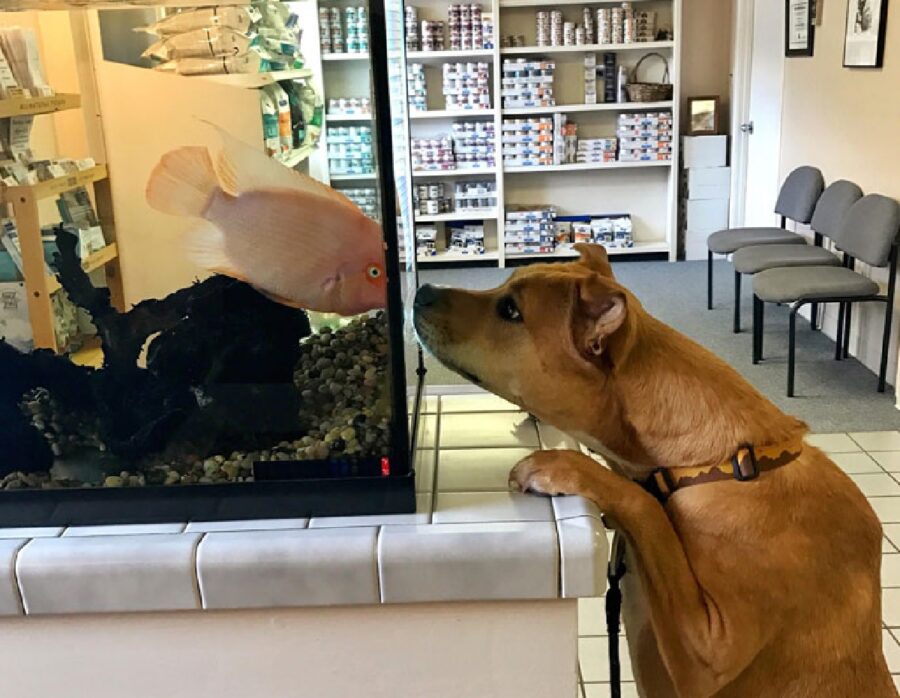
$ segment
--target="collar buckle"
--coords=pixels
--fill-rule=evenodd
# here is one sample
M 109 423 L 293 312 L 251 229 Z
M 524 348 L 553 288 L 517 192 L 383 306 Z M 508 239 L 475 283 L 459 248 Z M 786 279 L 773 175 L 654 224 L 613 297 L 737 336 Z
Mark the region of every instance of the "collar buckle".
M 759 477 L 760 472 L 755 452 L 752 445 L 746 444 L 740 447 L 732 457 L 732 468 L 735 479 L 742 482 L 754 480 Z

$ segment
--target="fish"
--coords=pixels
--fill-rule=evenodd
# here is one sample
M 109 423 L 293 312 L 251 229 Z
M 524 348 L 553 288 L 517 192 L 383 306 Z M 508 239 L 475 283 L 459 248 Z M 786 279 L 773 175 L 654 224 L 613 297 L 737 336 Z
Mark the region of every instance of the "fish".
M 200 268 L 246 282 L 275 302 L 307 310 L 352 316 L 386 306 L 385 247 L 381 227 L 344 195 L 313 178 L 282 165 L 218 127 L 223 146 L 215 161 L 205 146 L 185 146 L 165 153 L 151 172 L 146 187 L 146 200 L 151 207 L 166 214 L 199 219 L 198 224 L 186 237 L 187 254 Z

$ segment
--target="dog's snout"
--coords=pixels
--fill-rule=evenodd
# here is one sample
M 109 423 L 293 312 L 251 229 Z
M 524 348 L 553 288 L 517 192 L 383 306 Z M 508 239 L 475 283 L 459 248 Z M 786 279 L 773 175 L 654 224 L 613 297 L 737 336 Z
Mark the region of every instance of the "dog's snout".
M 417 291 L 414 302 L 414 308 L 425 308 L 433 306 L 437 303 L 441 295 L 441 290 L 430 284 L 423 284 Z

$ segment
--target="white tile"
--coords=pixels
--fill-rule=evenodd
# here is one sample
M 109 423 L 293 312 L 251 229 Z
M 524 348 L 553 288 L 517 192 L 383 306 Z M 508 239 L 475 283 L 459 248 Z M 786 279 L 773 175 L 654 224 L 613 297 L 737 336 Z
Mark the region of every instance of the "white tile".
M 900 692 L 900 674 L 893 674 L 892 677 L 894 684 L 896 689 Z
M 594 503 L 583 497 L 575 495 L 551 497 L 551 500 L 554 511 L 555 519 L 560 520 L 585 516 L 590 516 L 599 519 L 601 518 L 601 512 Z
M 885 473 L 869 473 L 865 474 L 854 474 L 850 476 L 866 497 L 896 496 L 900 496 L 900 484 Z
M 848 434 L 863 450 L 870 451 L 900 451 L 900 431 L 877 431 L 873 432 L 856 432 Z
M 864 452 L 858 452 L 854 453 L 837 453 L 829 454 L 830 459 L 841 468 L 844 472 L 849 474 L 872 473 L 881 473 L 882 470 L 872 457 Z
M 900 451 L 874 451 L 868 454 L 885 470 L 891 472 L 900 472 Z
M 16 580 L 16 558 L 20 551 L 29 541 L 25 539 L 13 539 L 0 539 L 0 616 L 20 615 L 24 613 Z
M 436 414 L 438 411 L 439 397 L 435 395 L 423 395 L 420 408 L 420 414 Z M 414 396 L 409 398 L 408 403 L 408 411 L 411 412 L 414 406 L 415 400 Z
M 889 588 L 882 590 L 882 614 L 885 625 L 892 628 L 896 628 L 900 627 L 900 588 Z
M 896 587 L 900 587 L 900 554 L 895 553 L 893 554 L 883 554 L 881 568 L 881 584 L 883 588 Z
M 405 514 L 358 516 L 334 517 L 315 517 L 310 520 L 309 528 L 334 528 L 363 526 L 374 527 L 385 525 L 402 525 L 427 524 L 431 522 L 432 512 L 431 514 L 432 496 L 429 492 L 416 495 L 417 508 L 415 513 Z
M 510 522 L 529 521 L 554 521 L 550 498 L 506 491 L 508 492 L 492 492 L 438 493 L 433 514 L 433 524 Z
M 580 450 L 580 445 L 578 441 L 572 437 L 555 427 L 544 423 L 539 422 L 537 423 L 542 449 L 563 449 Z
M 309 520 L 305 518 L 288 518 L 286 519 L 265 519 L 243 520 L 213 521 L 198 521 L 189 523 L 186 528 L 186 532 L 199 532 L 203 533 L 212 532 L 266 531 L 273 530 L 290 530 L 307 528 Z
M 455 448 L 518 447 L 536 449 L 540 447 L 534 422 L 523 412 L 494 412 L 475 414 L 442 414 L 440 429 L 440 449 Z
M 75 526 L 69 527 L 63 532 L 63 537 L 78 537 L 111 535 L 109 536 L 126 535 L 167 534 L 176 534 L 184 531 L 186 524 L 182 523 L 162 523 L 158 524 L 101 525 L 93 526 Z
M 607 632 L 605 614 L 605 598 L 599 597 L 595 598 L 578 598 L 578 632 L 579 636 L 605 636 Z
M 437 447 L 437 434 L 438 416 L 434 414 L 420 415 L 418 426 L 418 432 L 415 445 L 417 449 L 433 449 Z
M 39 614 L 188 610 L 200 607 L 195 578 L 194 554 L 201 534 L 148 534 L 132 536 L 127 535 L 47 538 L 34 539 L 18 554 L 17 573 L 27 614 Z
M 883 533 L 899 551 L 900 549 L 900 523 L 887 523 L 883 525 Z
M 509 491 L 508 481 L 510 470 L 521 460 L 533 453 L 533 449 L 525 448 L 479 448 L 475 449 L 442 449 L 438 456 L 438 492 L 459 491 L 475 492 L 480 491 Z
M 811 434 L 806 436 L 806 442 L 818 448 L 827 453 L 832 453 L 855 452 L 862 450 L 859 445 L 846 434 L 842 433 L 830 433 L 826 434 Z
M 416 483 L 416 491 L 420 493 L 425 492 L 432 492 L 434 485 L 434 469 L 436 464 L 437 450 L 433 449 L 417 449 L 414 459 L 413 466 L 415 471 Z
M 609 683 L 594 683 L 590 684 L 586 683 L 584 684 L 585 698 L 610 698 L 611 695 Z M 621 682 L 621 694 L 622 698 L 639 698 L 637 687 L 635 682 Z
M 378 528 L 351 528 L 222 533 L 209 533 L 198 548 L 197 566 L 204 609 L 219 609 L 366 604 L 378 603 L 379 599 L 376 569 L 376 539 Z
M 555 524 L 548 522 L 465 524 L 383 527 L 379 539 L 379 569 L 383 603 L 395 603 L 482 600 L 540 599 L 559 598 L 559 553 Z
M 900 644 L 892 634 L 887 630 L 882 630 L 883 638 L 883 652 L 890 672 L 895 673 L 900 672 Z
M 869 503 L 882 523 L 900 523 L 900 497 L 877 497 L 869 500 Z
M 886 534 L 885 536 L 882 537 L 882 554 L 886 554 L 891 553 L 898 552 L 898 550 L 894 544 L 890 541 Z
M 590 682 L 609 681 L 608 641 L 606 637 L 579 638 L 579 658 L 583 679 L 586 686 Z M 621 677 L 623 681 L 633 681 L 632 668 L 626 638 L 619 636 L 619 647 L 621 671 Z
M 559 538 L 561 569 L 561 595 L 565 598 L 573 598 L 601 596 L 606 590 L 609 551 L 605 528 L 597 517 L 586 516 L 558 521 L 557 526 Z
M 18 528 L 0 528 L 0 540 L 5 539 L 29 539 L 34 538 L 57 537 L 63 533 L 64 527 L 20 527 Z
M 473 394 L 443 395 L 440 399 L 440 410 L 442 414 L 455 413 L 466 413 L 489 412 L 518 412 L 521 408 L 493 394 L 483 393 L 485 394 Z

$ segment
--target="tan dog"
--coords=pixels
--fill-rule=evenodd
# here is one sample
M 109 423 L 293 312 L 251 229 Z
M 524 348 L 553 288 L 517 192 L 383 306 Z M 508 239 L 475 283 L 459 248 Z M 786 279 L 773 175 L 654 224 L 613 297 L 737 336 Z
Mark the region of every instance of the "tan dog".
M 615 281 L 604 249 L 580 244 L 581 260 L 571 264 L 534 266 L 518 270 L 501 288 L 483 292 L 423 287 L 416 297 L 415 324 L 422 342 L 448 367 L 565 431 L 605 456 L 612 471 L 577 451 L 539 451 L 515 466 L 510 480 L 520 490 L 548 494 L 579 494 L 593 501 L 627 540 L 624 618 L 639 694 L 648 697 L 880 698 L 898 695 L 882 654 L 880 578 L 881 527 L 856 485 L 819 450 L 801 442 L 807 426 L 779 410 L 715 355 L 647 314 L 635 297 Z M 723 480 L 678 488 L 663 505 L 638 483 L 659 468 L 715 465 L 728 461 L 746 444 L 760 447 L 796 443 L 796 457 L 751 481 Z

